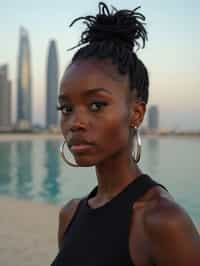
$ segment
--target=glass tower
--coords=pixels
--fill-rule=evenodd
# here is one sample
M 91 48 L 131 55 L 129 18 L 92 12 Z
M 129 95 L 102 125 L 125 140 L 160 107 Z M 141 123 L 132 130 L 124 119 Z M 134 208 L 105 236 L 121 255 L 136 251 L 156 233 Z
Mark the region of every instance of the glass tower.
M 47 66 L 46 87 L 46 124 L 47 128 L 53 128 L 58 126 L 58 113 L 56 109 L 57 100 L 58 82 L 58 60 L 57 53 L 56 44 L 55 40 L 51 40 L 49 44 L 47 62 Z
M 31 74 L 31 63 L 30 46 L 29 42 L 28 33 L 22 26 L 20 29 L 20 31 L 19 52 L 18 57 L 18 77 L 17 84 L 18 82 L 17 88 L 18 86 L 17 93 L 17 123 L 18 127 L 22 129 L 26 129 L 31 127 L 32 113 L 32 107 L 31 86 L 32 81 Z
M 154 105 L 153 105 L 149 107 L 148 116 L 148 128 L 154 130 L 158 130 L 159 126 L 159 111 L 158 106 Z

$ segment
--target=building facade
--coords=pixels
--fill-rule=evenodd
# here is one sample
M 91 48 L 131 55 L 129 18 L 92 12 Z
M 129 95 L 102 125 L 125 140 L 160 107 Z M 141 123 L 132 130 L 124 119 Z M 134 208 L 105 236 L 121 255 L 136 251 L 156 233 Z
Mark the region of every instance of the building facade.
M 11 82 L 12 81 L 8 80 L 8 67 L 7 65 L 4 65 L 0 66 L 0 131 L 6 131 L 11 129 Z
M 55 40 L 51 40 L 49 44 L 47 60 L 47 64 L 46 85 L 46 127 L 49 128 L 54 128 L 58 126 L 58 113 L 56 109 L 58 92 L 58 58 L 56 44 Z
M 148 114 L 148 128 L 152 130 L 158 130 L 159 128 L 159 110 L 157 105 L 153 105 L 149 107 Z
M 28 33 L 25 29 L 21 27 L 20 30 L 19 50 L 18 57 L 18 68 L 17 89 L 17 127 L 21 129 L 27 129 L 31 127 L 32 121 L 32 89 L 31 62 L 30 45 L 29 40 Z

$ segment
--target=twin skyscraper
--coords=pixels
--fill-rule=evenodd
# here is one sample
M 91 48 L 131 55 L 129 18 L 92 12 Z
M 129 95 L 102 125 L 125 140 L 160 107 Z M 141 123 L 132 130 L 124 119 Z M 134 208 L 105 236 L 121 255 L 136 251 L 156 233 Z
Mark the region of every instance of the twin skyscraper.
M 20 37 L 18 59 L 17 98 L 17 129 L 30 129 L 32 126 L 32 79 L 31 60 L 30 43 L 28 33 L 25 28 L 20 28 Z M 49 44 L 48 51 L 46 71 L 46 113 L 45 126 L 48 128 L 53 128 L 58 126 L 58 114 L 56 108 L 57 99 L 58 83 L 58 56 L 57 51 L 56 44 L 55 40 L 51 40 Z

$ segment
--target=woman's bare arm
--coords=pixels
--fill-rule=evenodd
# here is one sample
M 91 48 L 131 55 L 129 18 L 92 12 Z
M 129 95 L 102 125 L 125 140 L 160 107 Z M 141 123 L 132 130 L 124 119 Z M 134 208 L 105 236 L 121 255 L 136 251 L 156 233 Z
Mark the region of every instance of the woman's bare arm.
M 155 204 L 155 206 L 147 211 L 144 217 L 144 225 L 145 233 L 147 237 L 148 244 L 151 256 L 155 265 L 160 266 L 170 266 L 174 265 L 179 266 L 200 266 L 200 236 L 192 221 L 183 208 L 174 202 L 167 199 L 163 199 Z

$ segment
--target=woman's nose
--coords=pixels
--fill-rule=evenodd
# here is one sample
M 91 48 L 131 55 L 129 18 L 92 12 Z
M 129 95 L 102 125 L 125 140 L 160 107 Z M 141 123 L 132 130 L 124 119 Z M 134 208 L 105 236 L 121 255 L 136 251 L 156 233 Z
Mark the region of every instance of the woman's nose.
M 83 129 L 86 129 L 88 124 L 88 118 L 84 110 L 79 109 L 79 110 L 74 111 L 72 115 L 71 116 L 70 123 L 69 127 L 71 131 L 75 131 Z

